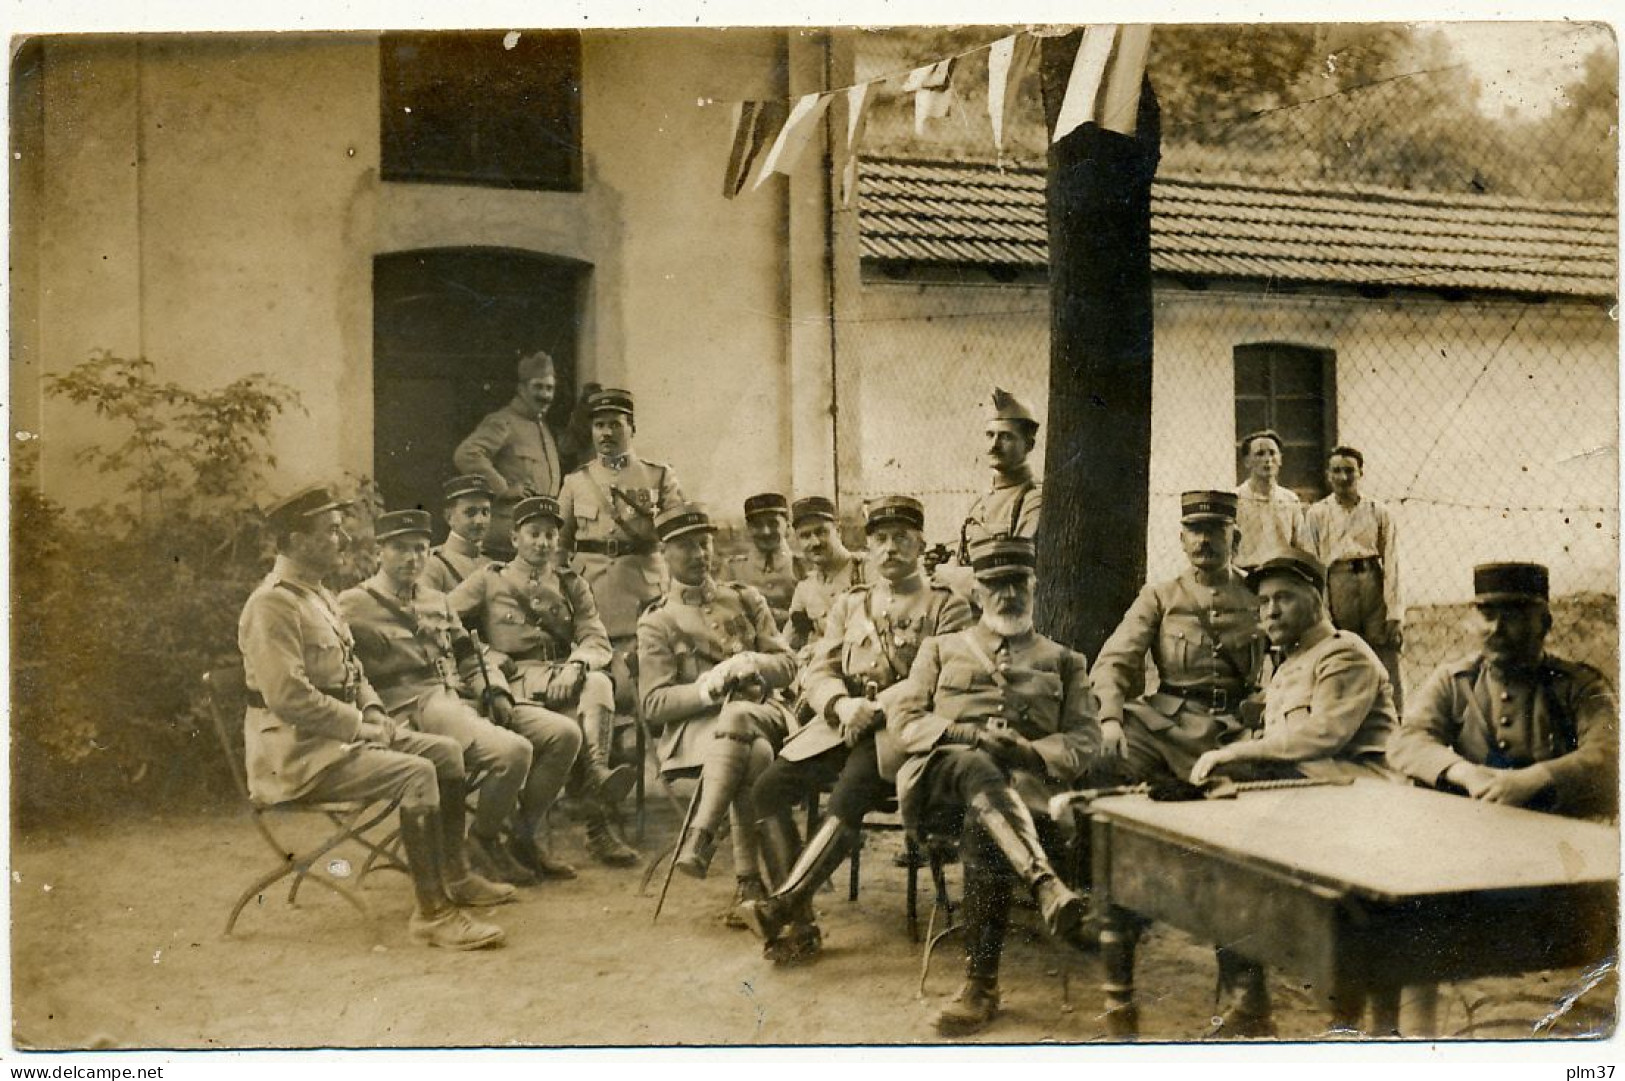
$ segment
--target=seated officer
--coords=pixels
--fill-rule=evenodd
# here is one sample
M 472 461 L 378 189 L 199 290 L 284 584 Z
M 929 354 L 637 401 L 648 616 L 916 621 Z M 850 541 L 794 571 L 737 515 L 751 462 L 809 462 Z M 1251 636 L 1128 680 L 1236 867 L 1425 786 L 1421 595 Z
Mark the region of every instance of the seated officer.
M 1573 816 L 1617 815 L 1618 763 L 1618 710 L 1614 693 L 1603 675 L 1592 667 L 1546 653 L 1545 641 L 1551 627 L 1548 569 L 1534 563 L 1494 563 L 1474 568 L 1475 603 L 1480 621 L 1481 646 L 1477 653 L 1438 668 L 1411 702 L 1388 747 L 1389 764 L 1421 782 L 1481 799 Z
M 792 553 L 785 536 L 790 508 L 788 500 L 780 493 L 763 493 L 746 498 L 744 505 L 745 520 L 752 544 L 751 551 L 727 559 L 722 569 L 721 580 L 747 583 L 756 588 L 766 599 L 781 630 L 785 629 L 793 596 L 804 571 L 800 560 Z
M 430 519 L 426 511 L 408 510 L 381 514 L 374 521 L 374 535 L 379 547 L 379 571 L 359 586 L 345 591 L 338 597 L 341 613 L 352 629 L 365 673 L 394 719 L 417 730 L 454 739 L 461 748 L 467 770 L 484 776 L 468 843 L 489 874 L 514 885 L 532 885 L 535 879 L 512 859 L 501 840 L 501 831 L 516 807 L 532 763 L 532 747 L 523 737 L 487 721 L 461 692 L 486 703 L 492 717 L 510 719 L 513 700 L 500 676 L 481 663 L 473 641 L 447 605 L 446 595 L 419 582 L 429 551 Z
M 1048 799 L 1077 781 L 1100 741 L 1085 658 L 1032 630 L 1035 552 L 1032 540 L 996 537 L 971 549 L 976 598 L 982 612 L 977 625 L 922 642 L 908 678 L 890 691 L 886 705 L 887 727 L 909 755 L 897 773 L 897 789 L 906 827 L 917 834 L 922 825 L 963 816 L 964 903 L 967 982 L 936 1022 L 942 1036 L 976 1033 L 992 1021 L 999 1007 L 998 969 L 1015 878 L 1032 892 L 1048 932 L 1064 941 L 1075 936 L 1084 915 L 1084 901 L 1060 881 L 1041 842 L 1059 843 L 1053 824 L 1046 816 L 1041 830 L 1028 808 L 1046 809 Z
M 821 939 L 812 911 L 813 895 L 860 842 L 862 819 L 894 793 L 892 781 L 902 754 L 885 729 L 885 691 L 905 678 L 924 639 L 962 629 L 972 622 L 968 606 L 945 587 L 933 585 L 922 572 L 924 507 L 909 496 L 890 496 L 869 505 L 866 530 L 879 580 L 872 586 L 857 585 L 839 598 L 830 611 L 826 633 L 812 648 L 812 658 L 801 679 L 804 699 L 815 719 L 789 739 L 754 787 L 763 864 L 775 892 L 769 899 L 746 905 L 746 917 L 765 943 L 764 955 L 781 964 L 816 955 Z M 793 810 L 811 794 L 833 785 L 827 816 L 800 854 Z
M 354 640 L 322 578 L 336 570 L 349 539 L 342 526 L 341 503 L 320 487 L 297 492 L 265 512 L 278 552 L 274 568 L 246 601 L 237 631 L 246 677 L 245 750 L 247 781 L 252 796 L 263 803 L 400 800 L 400 832 L 417 900 L 409 928 L 414 941 L 461 951 L 501 945 L 502 929 L 470 918 L 455 906 L 495 903 L 513 894 L 469 875 L 463 850 L 465 774 L 461 750 L 453 739 L 405 730 L 390 718 L 355 657 Z
M 638 623 L 639 688 L 646 720 L 659 731 L 657 750 L 662 771 L 699 767 L 701 788 L 691 824 L 680 840 L 675 866 L 689 876 L 705 878 L 713 856 L 717 831 L 725 814 L 730 823 L 740 902 L 766 896 L 758 872 L 758 847 L 752 786 L 788 733 L 789 713 L 772 692 L 790 685 L 796 665 L 761 594 L 750 586 L 713 581 L 715 527 L 699 504 L 681 504 L 662 513 L 656 524 L 673 581 L 669 593 L 646 608 Z
M 863 558 L 850 552 L 842 542 L 834 503 L 826 497 L 812 496 L 796 500 L 792 505 L 791 521 L 804 558 L 808 565 L 806 575 L 797 585 L 791 602 L 786 635 L 792 648 L 800 657 L 804 650 L 822 636 L 830 607 L 843 592 L 865 581 L 866 568 Z
M 607 669 L 611 659 L 610 644 L 585 581 L 573 571 L 556 565 L 560 518 L 558 502 L 548 495 L 522 499 L 514 506 L 512 540 L 517 557 L 507 564 L 491 563 L 457 587 L 449 600 L 454 613 L 481 628 L 499 664 L 513 667 L 519 703 L 511 725 L 537 745 L 539 765 L 544 746 L 551 749 L 546 770 L 533 769 L 515 832 L 515 856 L 544 877 L 574 878 L 574 868 L 552 855 L 546 816 L 575 763 L 580 773 L 589 852 L 608 866 L 631 866 L 638 856 L 615 835 L 610 821 L 636 778 L 630 767 L 607 768 L 613 741 L 614 691 Z M 569 757 L 560 757 L 560 726 L 567 726 L 575 736 Z
M 422 579 L 429 587 L 448 594 L 472 574 L 493 560 L 482 553 L 482 547 L 487 537 L 493 514 L 492 494 L 489 485 L 481 475 L 469 474 L 451 478 L 443 484 L 443 515 L 449 530 L 445 541 L 431 549 L 430 558 Z
M 1181 544 L 1190 566 L 1176 577 L 1143 588 L 1101 650 L 1090 673 L 1097 697 L 1103 749 L 1096 780 L 1103 785 L 1186 778 L 1199 755 L 1243 734 L 1240 702 L 1257 689 L 1264 657 L 1264 637 L 1258 626 L 1257 600 L 1230 562 L 1236 540 L 1236 496 L 1229 491 L 1185 491 L 1181 497 Z M 1158 690 L 1144 695 L 1146 657 L 1149 652 L 1158 673 Z

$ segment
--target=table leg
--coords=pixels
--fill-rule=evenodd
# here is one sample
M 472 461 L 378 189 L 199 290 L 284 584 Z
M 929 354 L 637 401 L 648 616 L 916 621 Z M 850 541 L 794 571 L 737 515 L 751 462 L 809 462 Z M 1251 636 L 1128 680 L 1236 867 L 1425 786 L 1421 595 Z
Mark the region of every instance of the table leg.
M 1400 1033 L 1400 1010 L 1401 988 L 1395 984 L 1371 988 L 1368 997 L 1370 1005 L 1371 1022 L 1366 1034 L 1378 1038 L 1386 1038 L 1397 1037 Z
M 1100 942 L 1106 977 L 1103 986 L 1108 1034 L 1114 1038 L 1133 1039 L 1138 1036 L 1138 1012 L 1133 1000 L 1133 973 L 1139 928 L 1138 923 L 1127 909 L 1108 905 L 1104 913 Z

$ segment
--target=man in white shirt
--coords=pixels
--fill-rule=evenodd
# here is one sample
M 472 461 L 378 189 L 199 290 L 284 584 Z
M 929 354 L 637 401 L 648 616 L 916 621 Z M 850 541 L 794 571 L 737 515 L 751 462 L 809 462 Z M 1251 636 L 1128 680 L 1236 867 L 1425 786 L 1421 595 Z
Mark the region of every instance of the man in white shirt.
M 1233 555 L 1237 568 L 1248 570 L 1288 548 L 1302 547 L 1303 507 L 1297 494 L 1277 483 L 1282 463 L 1283 446 L 1280 436 L 1272 430 L 1266 429 L 1245 435 L 1240 444 L 1248 477 L 1235 491 L 1238 498 L 1237 525 L 1242 537 Z

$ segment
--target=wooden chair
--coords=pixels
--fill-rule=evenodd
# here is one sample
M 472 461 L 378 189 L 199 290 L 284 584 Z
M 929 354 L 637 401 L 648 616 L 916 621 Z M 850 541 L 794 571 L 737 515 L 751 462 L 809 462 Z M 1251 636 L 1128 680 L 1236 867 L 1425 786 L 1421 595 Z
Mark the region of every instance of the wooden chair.
M 231 935 L 238 917 L 247 904 L 284 878 L 291 878 L 287 904 L 296 905 L 299 889 L 307 879 L 339 895 L 371 924 L 371 912 L 358 890 L 366 874 L 376 870 L 408 871 L 402 861 L 367 835 L 391 817 L 398 808 L 398 800 L 334 802 L 305 801 L 265 804 L 250 795 L 245 772 L 243 736 L 246 696 L 244 673 L 239 666 L 205 673 L 203 682 L 217 736 L 235 783 L 258 833 L 277 857 L 277 865 L 262 873 L 240 893 L 227 918 L 224 934 Z M 316 871 L 325 856 L 347 843 L 357 844 L 369 853 L 353 886 L 348 886 Z M 272 827 L 278 818 L 298 818 L 323 820 L 329 828 L 320 842 L 300 848 L 285 842 Z

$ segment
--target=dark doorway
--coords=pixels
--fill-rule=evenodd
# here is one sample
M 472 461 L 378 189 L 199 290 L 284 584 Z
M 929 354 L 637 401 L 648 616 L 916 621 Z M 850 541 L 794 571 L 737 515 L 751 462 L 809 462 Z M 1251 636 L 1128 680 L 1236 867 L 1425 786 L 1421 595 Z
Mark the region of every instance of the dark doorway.
M 554 357 L 559 388 L 549 422 L 557 433 L 568 417 L 575 397 L 580 305 L 588 266 L 573 261 L 494 247 L 410 251 L 374 257 L 374 462 L 376 478 L 389 510 L 419 506 L 437 513 L 442 482 L 456 471 L 451 457 L 457 445 L 487 413 L 513 399 L 518 357 L 539 347 Z
M 1296 492 L 1306 502 L 1313 502 L 1329 492 L 1324 472 L 1325 457 L 1336 441 L 1336 354 L 1332 349 L 1269 341 L 1234 346 L 1236 431 L 1238 440 L 1254 430 L 1274 429 L 1283 440 L 1282 465 L 1278 483 Z M 1238 458 L 1238 477 L 1246 478 L 1245 463 Z

